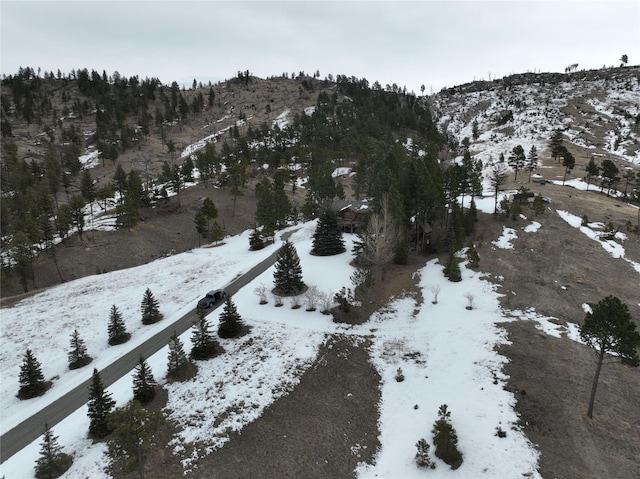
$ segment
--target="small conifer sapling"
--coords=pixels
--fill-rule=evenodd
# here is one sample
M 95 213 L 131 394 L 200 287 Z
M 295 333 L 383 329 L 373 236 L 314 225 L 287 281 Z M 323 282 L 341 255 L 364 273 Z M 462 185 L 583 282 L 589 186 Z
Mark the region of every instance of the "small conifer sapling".
M 107 422 L 108 417 L 115 405 L 115 401 L 112 398 L 111 394 L 105 390 L 99 372 L 94 368 L 92 379 L 89 389 L 88 408 L 88 416 L 90 420 L 89 432 L 92 437 L 99 439 L 106 437 L 110 432 Z
M 36 462 L 35 471 L 35 475 L 37 479 L 54 479 L 60 477 L 70 468 L 73 461 L 72 456 L 63 452 L 61 447 L 58 443 L 58 436 L 55 436 L 47 423 L 44 427 L 44 433 L 39 456 Z
M 45 382 L 40 363 L 39 362 L 30 349 L 27 349 L 24 358 L 23 363 L 20 367 L 19 380 L 19 388 L 18 397 L 21 399 L 30 399 L 42 395 L 48 388 L 47 382 Z
M 149 403 L 154 399 L 156 391 L 156 382 L 149 366 L 144 357 L 140 356 L 137 366 L 136 366 L 133 378 L 133 398 L 143 404 Z
M 68 354 L 69 366 L 70 369 L 77 369 L 90 363 L 92 359 L 87 353 L 87 349 L 84 340 L 80 336 L 77 330 L 74 330 L 71 336 L 70 345 L 70 349 Z
M 108 330 L 108 341 L 109 345 L 116 345 L 124 343 L 129 340 L 131 335 L 126 330 L 126 326 L 121 314 L 116 305 L 112 305 L 109 321 Z
M 242 322 L 242 319 L 238 312 L 235 304 L 232 300 L 230 296 L 227 296 L 223 312 L 220 315 L 220 324 L 218 330 L 218 335 L 222 338 L 233 338 L 239 336 L 242 332 L 244 326 Z
M 186 369 L 188 365 L 188 360 L 181 341 L 176 332 L 174 332 L 170 339 L 169 346 L 167 373 L 168 378 L 178 378 Z
M 156 323 L 161 319 L 161 315 L 159 311 L 159 307 L 158 302 L 149 288 L 147 288 L 145 292 L 141 303 L 142 323 L 146 325 Z

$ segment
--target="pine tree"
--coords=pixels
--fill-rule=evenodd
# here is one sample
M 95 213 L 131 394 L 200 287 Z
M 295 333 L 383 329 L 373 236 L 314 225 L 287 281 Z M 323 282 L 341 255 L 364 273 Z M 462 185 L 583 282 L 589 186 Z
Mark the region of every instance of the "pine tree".
M 218 242 L 224 239 L 224 233 L 222 229 L 217 221 L 214 221 L 209 232 L 209 238 L 213 241 L 214 241 L 217 246 Z
M 252 251 L 262 250 L 265 246 L 264 239 L 263 241 L 261 234 L 255 226 L 249 238 L 249 243 L 250 247 L 248 248 Z
M 602 365 L 607 354 L 613 354 L 623 364 L 633 367 L 640 367 L 640 358 L 638 354 L 638 348 L 640 348 L 640 336 L 627 305 L 615 296 L 609 295 L 591 307 L 591 311 L 585 316 L 584 322 L 580 329 L 580 338 L 597 353 L 596 369 L 590 396 L 587 417 L 592 418 L 597 386 Z
M 285 241 L 279 251 L 274 274 L 275 293 L 282 296 L 297 295 L 303 292 L 305 288 L 305 284 L 302 280 L 302 271 L 299 258 L 296 250 L 293 244 L 289 241 Z
M 146 404 L 154 399 L 156 390 L 156 382 L 152 374 L 151 370 L 143 356 L 140 356 L 139 361 L 136 367 L 133 378 L 133 398 L 142 404 Z
M 595 163 L 594 158 L 592 155 L 586 167 L 587 179 L 587 192 L 592 179 L 592 178 L 598 175 L 600 171 L 600 167 Z
M 313 238 L 313 253 L 320 256 L 336 255 L 345 251 L 344 242 L 342 238 L 342 232 L 338 224 L 336 216 L 331 210 L 326 210 L 319 219 L 317 225 Z
M 555 129 L 552 134 L 549 143 L 549 149 L 550 147 L 552 157 L 557 160 L 561 153 L 561 149 L 563 146 L 563 134 L 561 129 Z
M 147 288 L 144 294 L 141 304 L 142 319 L 142 323 L 146 325 L 156 323 L 161 319 L 161 315 L 159 309 L 158 302 L 149 288 Z
M 169 347 L 167 373 L 168 377 L 173 378 L 179 377 L 181 373 L 185 370 L 188 364 L 188 360 L 181 341 L 175 330 L 169 342 Z
M 446 463 L 451 466 L 451 470 L 459 468 L 463 461 L 463 456 L 457 447 L 458 439 L 457 434 L 450 421 L 451 414 L 446 404 L 440 406 L 438 413 L 439 417 L 434 424 L 432 431 L 435 448 L 435 455 Z
M 218 330 L 218 335 L 222 338 L 233 338 L 239 336 L 243 329 L 242 319 L 237 310 L 236 306 L 229 295 L 227 296 L 223 312 L 220 315 L 220 324 Z
M 459 262 L 454 253 L 450 253 L 447 263 L 443 270 L 443 274 L 452 282 L 460 282 L 462 279 L 460 268 L 459 266 Z
M 99 372 L 94 368 L 92 379 L 89 389 L 88 408 L 88 416 L 90 420 L 89 431 L 91 436 L 98 439 L 106 437 L 110 433 L 110 429 L 107 424 L 107 419 L 115 404 L 115 400 L 112 399 L 111 394 L 106 391 L 103 385 Z
M 79 335 L 78 331 L 75 329 L 71 336 L 70 345 L 70 350 L 68 354 L 69 366 L 70 369 L 77 369 L 90 363 L 92 359 L 87 353 L 87 349 L 84 340 Z
M 58 443 L 58 436 L 54 435 L 48 424 L 45 424 L 43 440 L 41 444 L 40 455 L 36 462 L 35 473 L 37 479 L 54 479 L 59 477 L 65 473 L 70 467 L 73 461 L 72 456 L 62 452 L 62 448 Z
M 536 148 L 534 144 L 531 148 L 527 157 L 527 162 L 525 166 L 527 171 L 529 172 L 529 183 L 531 180 L 532 172 L 537 169 L 538 163 L 538 156 Z
M 418 467 L 421 467 L 435 469 L 436 466 L 429 456 L 430 445 L 426 441 L 423 437 L 416 444 L 417 450 L 416 457 L 415 457 Z
M 117 305 L 112 305 L 109 322 L 108 331 L 108 341 L 109 345 L 116 345 L 124 343 L 129 340 L 131 335 L 126 331 L 126 327 L 122 315 L 116 306 Z
M 514 181 L 517 181 L 517 175 L 519 170 L 525 166 L 526 156 L 524 149 L 521 145 L 516 145 L 513 149 L 511 154 L 508 159 L 508 165 L 514 169 L 515 174 Z
M 213 335 L 210 331 L 210 325 L 206 317 L 205 311 L 199 308 L 198 312 L 199 320 L 193 325 L 192 340 L 193 348 L 192 346 L 191 356 L 193 359 L 200 360 L 208 359 L 214 357 L 218 351 L 219 346 Z
M 20 388 L 17 396 L 21 399 L 30 399 L 42 395 L 47 389 L 47 383 L 45 382 L 40 363 L 39 362 L 30 349 L 27 349 L 25 355 L 23 363 L 20 368 L 19 379 Z

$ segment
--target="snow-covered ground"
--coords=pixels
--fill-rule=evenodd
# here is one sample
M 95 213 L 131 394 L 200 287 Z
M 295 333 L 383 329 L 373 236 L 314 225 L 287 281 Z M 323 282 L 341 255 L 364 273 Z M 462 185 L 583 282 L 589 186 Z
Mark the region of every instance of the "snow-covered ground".
M 518 319 L 535 320 L 543 332 L 579 340 L 576 325 L 561 326 L 552 318 L 540 316 L 534 311 L 502 311 L 494 285 L 482 274 L 462 267 L 463 280 L 457 284 L 447 281 L 438 262 L 432 260 L 416 272 L 424 301 L 419 304 L 413 296 L 397 297 L 362 326 L 336 325 L 329 316 L 290 307 L 274 308 L 272 297 L 269 305 L 260 305 L 254 290 L 259 285 L 273 286 L 273 267 L 233 296 L 241 316 L 253 328 L 249 335 L 236 340 L 220 340 L 226 352 L 218 358 L 199 363 L 198 376 L 184 383 L 164 384 L 169 393 L 168 409 L 182 429 L 169 445 L 180 455 L 188 442 L 197 444 L 193 454 L 182 459 L 186 471 L 197 466 L 198 457 L 212 452 L 228 440 L 228 430 L 237 430 L 260 416 L 265 407 L 294 387 L 303 371 L 313 362 L 320 345 L 333 333 L 372 338 L 371 357 L 382 378 L 379 426 L 381 447 L 375 465 L 361 464 L 357 471 L 360 478 L 422 477 L 414 462 L 415 444 L 422 437 L 430 441 L 430 431 L 441 403 L 449 406 L 465 460 L 458 473 L 468 477 L 537 477 L 537 452 L 518 427 L 513 395 L 502 388 L 506 378 L 501 369 L 505 359 L 495 352 L 495 345 L 507 341 L 499 323 Z M 1 425 L 3 433 L 89 376 L 94 366 L 99 369 L 190 310 L 205 290 L 226 285 L 279 247 L 280 241 L 259 252 L 248 252 L 248 231 L 214 248 L 200 248 L 130 269 L 84 278 L 48 289 L 2 311 L 2 337 L 0 365 L 3 371 Z M 325 293 L 336 293 L 342 286 L 353 287 L 350 281 L 353 237 L 345 234 L 347 252 L 333 257 L 310 256 L 315 221 L 299 225 L 292 238 L 300 257 L 305 283 Z M 105 478 L 105 447 L 87 440 L 88 420 L 85 406 L 53 428 L 66 452 L 74 454 L 74 463 L 65 478 Z M 27 346 L 41 362 L 46 379 L 53 379 L 54 386 L 44 396 L 24 402 L 16 398 L 19 368 Z M 41 438 L 1 465 L 0 475 L 17 479 L 32 477 Z M 123 314 L 133 339 L 124 345 L 109 347 L 105 338 L 110 305 L 116 304 Z M 81 370 L 68 371 L 66 356 L 72 329 L 78 329 L 95 361 Z M 142 326 L 138 307 L 148 286 L 159 300 L 164 319 L 156 325 Z M 133 396 L 131 374 L 108 388 L 121 407 Z M 148 359 L 157 381 L 165 383 L 167 347 Z M 518 238 L 515 231 L 507 231 L 493 241 L 494 247 L 507 248 Z M 449 477 L 453 471 L 437 459 L 438 468 L 429 475 L 435 478 Z M 556 212 L 573 226 L 584 229 L 578 218 L 566 211 Z M 531 221 L 520 234 L 536 234 L 541 224 Z M 492 211 L 494 198 L 478 199 L 479 208 Z M 189 351 L 191 331 L 185 332 L 181 339 Z M 609 248 L 611 255 L 624 258 L 624 249 Z M 399 367 L 406 378 L 401 383 L 394 380 Z M 496 437 L 497 427 L 507 431 L 507 438 Z M 218 312 L 208 317 L 215 329 Z M 226 419 L 218 425 L 215 421 L 224 411 Z M 435 289 L 439 290 L 437 304 L 433 303 Z
M 171 417 L 183 427 L 170 445 L 179 455 L 187 442 L 198 442 L 193 456 L 183 458 L 185 471 L 194 466 L 198 456 L 214 451 L 228 440 L 227 429 L 236 430 L 259 417 L 265 407 L 292 388 L 312 361 L 327 335 L 338 332 L 358 337 L 373 335 L 372 360 L 383 378 L 380 429 L 382 446 L 375 466 L 362 464 L 359 468 L 360 477 L 417 477 L 421 473 L 414 464 L 415 442 L 423 436 L 430 441 L 430 430 L 440 404 L 448 403 L 465 458 L 461 471 L 468 475 L 501 478 L 532 472 L 536 478 L 537 453 L 516 425 L 513 395 L 503 390 L 502 358 L 494 352 L 494 345 L 505 340 L 505 334 L 495 323 L 508 320 L 500 309 L 495 288 L 478 273 L 463 268 L 463 282 L 450 284 L 438 263 L 432 260 L 418 272 L 425 302 L 419 305 L 413 297 L 397 298 L 362 326 L 339 325 L 321 313 L 262 304 L 253 290 L 260 284 L 273 285 L 273 268 L 267 271 L 233 297 L 240 313 L 253 328 L 251 334 L 238 340 L 221 340 L 226 352 L 222 356 L 199 364 L 198 376 L 184 383 L 167 384 Z M 260 252 L 248 252 L 248 233 L 227 239 L 222 247 L 197 249 L 131 269 L 85 278 L 52 288 L 3 311 L 2 350 L 2 428 L 3 432 L 75 385 L 111 361 L 193 307 L 196 300 L 205 290 L 227 284 L 278 247 L 278 243 Z M 328 293 L 350 284 L 352 236 L 346 235 L 347 252 L 330 258 L 309 255 L 316 222 L 309 222 L 291 237 L 300 256 L 305 283 Z M 64 477 L 104 477 L 104 446 L 87 441 L 88 420 L 85 406 L 54 428 L 65 451 L 74 454 L 74 464 Z M 32 348 L 48 379 L 56 377 L 53 388 L 42 397 L 27 401 L 17 401 L 18 371 L 26 347 Z M 3 464 L 1 474 L 14 478 L 32 477 L 34 461 L 38 458 L 40 438 Z M 95 361 L 89 366 L 77 371 L 67 371 L 66 354 L 72 329 L 78 329 Z M 107 347 L 106 330 L 110 305 L 117 304 L 133 337 L 129 344 Z M 142 326 L 138 308 L 147 286 L 159 300 L 164 319 L 155 326 Z M 130 375 L 109 388 L 120 407 L 133 397 Z M 167 347 L 148 360 L 157 380 L 164 382 Z M 441 462 L 432 477 L 447 477 L 449 468 Z M 393 378 L 400 367 L 407 379 L 399 384 Z M 440 287 L 438 304 L 431 304 L 432 289 Z M 495 437 L 496 427 L 509 431 L 506 438 Z M 181 337 L 189 351 L 191 331 Z M 228 414 L 224 422 L 214 424 L 223 411 Z M 465 309 L 471 297 L 475 309 Z M 209 316 L 214 327 L 218 312 Z M 406 359 L 405 353 L 410 353 L 420 360 Z

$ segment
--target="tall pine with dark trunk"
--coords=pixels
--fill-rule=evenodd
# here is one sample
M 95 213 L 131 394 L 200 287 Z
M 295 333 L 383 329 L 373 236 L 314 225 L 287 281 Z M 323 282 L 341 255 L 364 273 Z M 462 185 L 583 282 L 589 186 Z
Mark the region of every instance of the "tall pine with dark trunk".
M 320 256 L 324 256 L 335 255 L 344 252 L 345 248 L 341 230 L 338 224 L 335 213 L 330 210 L 326 210 L 319 219 L 317 225 L 313 238 L 313 253 Z
M 274 273 L 274 285 L 275 283 L 274 293 L 283 296 L 289 296 L 301 294 L 305 289 L 306 286 L 302 280 L 302 271 L 298 254 L 293 244 L 289 241 L 285 241 L 279 251 Z
M 142 323 L 146 325 L 151 324 L 158 322 L 161 318 L 158 302 L 149 288 L 147 288 L 145 292 L 141 303 Z
M 133 398 L 143 404 L 149 403 L 154 399 L 156 391 L 156 385 L 157 385 L 150 368 L 144 357 L 140 356 L 137 366 L 136 366 L 133 378 Z
M 89 432 L 92 437 L 99 439 L 106 437 L 110 432 L 107 422 L 108 416 L 115 405 L 115 400 L 112 399 L 111 394 L 106 391 L 103 385 L 99 372 L 94 367 L 91 383 L 89 387 L 88 410 L 88 416 L 90 420 Z
M 588 418 L 592 418 L 596 392 L 601 369 L 606 355 L 611 355 L 624 364 L 634 367 L 640 366 L 640 358 L 638 354 L 638 348 L 640 348 L 640 335 L 632 318 L 628 306 L 615 296 L 609 295 L 596 304 L 590 305 L 592 311 L 588 312 L 580 329 L 580 338 L 597 353 L 596 369 L 592 385 L 587 414 Z
M 41 365 L 30 349 L 27 349 L 24 358 L 23 363 L 20 368 L 19 379 L 20 388 L 17 396 L 21 399 L 30 399 L 41 395 L 48 389 L 41 369 Z

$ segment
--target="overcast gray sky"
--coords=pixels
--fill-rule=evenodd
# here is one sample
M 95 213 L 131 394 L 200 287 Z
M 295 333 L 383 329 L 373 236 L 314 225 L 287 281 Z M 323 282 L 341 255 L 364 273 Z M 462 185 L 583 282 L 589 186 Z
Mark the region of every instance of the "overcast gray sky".
M 80 68 L 128 76 L 157 77 L 164 83 L 177 82 L 190 85 L 194 78 L 203 83 L 231 78 L 241 69 L 263 78 L 288 72 L 320 72 L 321 76 L 343 74 L 386 84 L 396 84 L 418 93 L 421 85 L 436 92 L 444 87 L 526 71 L 563 72 L 566 66 L 577 63 L 580 70 L 620 64 L 621 55 L 628 55 L 629 65 L 640 65 L 640 4 L 637 0 L 588 2 L 580 1 L 301 1 L 55 1 L 0 1 L 1 33 L 1 74 L 15 74 L 20 66 L 65 73 Z

